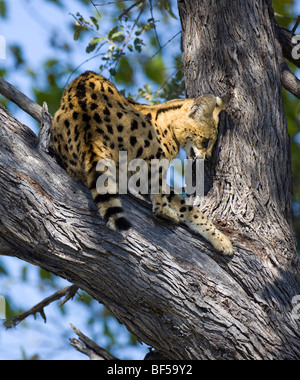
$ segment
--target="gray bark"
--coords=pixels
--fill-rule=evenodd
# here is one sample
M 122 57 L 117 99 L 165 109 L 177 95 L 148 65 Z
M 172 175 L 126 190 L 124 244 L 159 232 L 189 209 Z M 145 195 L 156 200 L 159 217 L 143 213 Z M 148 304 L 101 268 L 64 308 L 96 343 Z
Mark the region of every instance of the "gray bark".
M 7 98 L 8 99 L 15 103 L 22 109 L 38 121 L 40 121 L 42 116 L 42 107 L 37 104 L 34 102 L 13 86 L 7 82 L 2 78 L 0 78 L 0 80 L 1 94 Z
M 131 197 L 124 197 L 124 206 L 134 227 L 125 237 L 108 229 L 100 219 L 88 190 L 84 186 L 72 181 L 50 156 L 37 148 L 38 140 L 28 128 L 20 123 L 0 106 L 0 254 L 9 254 L 39 266 L 77 285 L 106 306 L 141 340 L 154 347 L 165 357 L 172 359 L 300 359 L 300 324 L 293 311 L 292 297 L 300 294 L 300 270 L 295 248 L 295 239 L 292 227 L 290 149 L 281 96 L 280 68 L 276 60 L 276 49 L 271 9 L 267 1 L 241 0 L 232 8 L 232 1 L 187 0 L 178 2 L 183 26 L 184 61 L 186 68 L 187 91 L 189 96 L 211 91 L 217 95 L 228 93 L 232 96 L 228 114 L 222 116 L 219 139 L 212 162 L 208 166 L 208 194 L 201 207 L 233 241 L 235 254 L 231 259 L 217 255 L 209 244 L 183 227 L 164 225 L 153 219 L 150 204 Z
M 254 239 L 258 238 L 265 251 L 275 249 L 280 253 L 287 248 L 290 254 L 286 259 L 291 261 L 295 256 L 295 241 L 292 225 L 292 209 L 291 196 L 292 190 L 290 141 L 281 96 L 281 71 L 277 56 L 281 55 L 276 47 L 272 14 L 272 10 L 267 1 L 246 0 L 236 2 L 234 12 L 240 16 L 232 20 L 232 7 L 229 0 L 213 6 L 211 1 L 201 1 L 201 15 L 198 19 L 193 16 L 200 5 L 199 1 L 191 1 L 180 2 L 184 33 L 183 38 L 185 50 L 184 57 L 188 97 L 199 93 L 212 92 L 218 94 L 226 93 L 231 95 L 230 108 L 220 129 L 219 147 L 212 165 L 215 169 L 209 197 L 206 198 L 204 207 L 213 209 L 215 215 L 228 221 L 232 220 L 232 226 L 241 233 L 246 232 Z M 211 14 L 216 15 L 213 23 L 208 21 Z

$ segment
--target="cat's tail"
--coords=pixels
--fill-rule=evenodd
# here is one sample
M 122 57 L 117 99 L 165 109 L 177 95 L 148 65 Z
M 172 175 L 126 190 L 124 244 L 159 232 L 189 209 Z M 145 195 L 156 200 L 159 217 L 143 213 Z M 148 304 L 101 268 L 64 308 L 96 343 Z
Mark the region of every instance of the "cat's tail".
M 116 177 L 116 171 L 112 160 L 105 159 L 92 153 L 92 158 L 86 166 L 86 170 L 87 184 L 90 190 L 94 200 L 98 208 L 100 215 L 110 228 L 116 231 L 126 231 L 131 228 L 131 224 L 125 216 L 121 200 L 118 194 L 118 187 Z

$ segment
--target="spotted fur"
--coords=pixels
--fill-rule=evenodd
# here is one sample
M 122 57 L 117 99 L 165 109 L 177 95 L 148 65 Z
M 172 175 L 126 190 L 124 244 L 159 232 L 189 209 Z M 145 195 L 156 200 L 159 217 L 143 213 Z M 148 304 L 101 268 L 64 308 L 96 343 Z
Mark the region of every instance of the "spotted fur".
M 125 98 L 109 80 L 93 72 L 86 72 L 73 81 L 66 90 L 61 101 L 61 105 L 54 118 L 52 133 L 52 144 L 67 171 L 74 179 L 84 182 L 89 188 L 101 216 L 113 230 L 128 230 L 131 226 L 124 213 L 120 199 L 116 191 L 102 196 L 96 189 L 97 180 L 102 173 L 95 170 L 98 162 L 104 159 L 110 159 L 117 163 L 120 151 L 127 151 L 129 162 L 137 157 L 147 161 L 150 173 L 151 160 L 167 158 L 170 162 L 178 156 L 180 146 L 186 151 L 188 158 L 204 158 L 211 155 L 218 133 L 219 114 L 224 107 L 222 100 L 212 95 L 204 95 L 197 99 L 179 99 L 153 106 L 143 105 Z M 151 196 L 155 216 L 179 223 L 184 223 L 211 243 L 217 251 L 226 255 L 231 255 L 233 251 L 231 243 L 197 208 L 188 205 L 182 197 L 171 191 L 170 195 L 157 194 Z M 158 180 L 162 185 L 161 172 L 157 172 Z

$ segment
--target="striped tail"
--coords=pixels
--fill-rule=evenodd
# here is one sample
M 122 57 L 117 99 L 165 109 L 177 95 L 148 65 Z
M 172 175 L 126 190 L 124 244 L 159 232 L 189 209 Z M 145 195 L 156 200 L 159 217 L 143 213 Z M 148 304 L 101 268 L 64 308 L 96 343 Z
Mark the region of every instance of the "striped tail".
M 101 181 L 98 182 L 99 177 L 104 173 L 96 172 L 97 163 L 94 161 L 87 175 L 87 184 L 90 190 L 94 200 L 97 206 L 102 219 L 106 222 L 108 227 L 116 231 L 128 231 L 131 227 L 131 223 L 126 219 L 122 205 L 121 200 L 116 190 L 113 194 L 113 190 L 106 187 L 102 190 L 101 185 Z
M 121 200 L 118 195 L 114 194 L 108 194 L 102 195 L 97 193 L 96 197 L 94 194 L 96 189 L 91 189 L 92 194 L 95 202 L 98 208 L 100 214 L 103 219 L 110 228 L 115 231 L 128 231 L 131 227 L 130 222 L 125 218 L 124 211 Z
M 131 224 L 126 218 L 124 214 L 124 210 L 120 199 L 118 195 L 114 194 L 105 194 L 103 195 L 98 193 L 96 187 L 91 186 L 90 189 L 94 200 L 98 208 L 100 214 L 103 219 L 107 224 L 107 226 L 116 231 L 126 231 L 131 228 Z

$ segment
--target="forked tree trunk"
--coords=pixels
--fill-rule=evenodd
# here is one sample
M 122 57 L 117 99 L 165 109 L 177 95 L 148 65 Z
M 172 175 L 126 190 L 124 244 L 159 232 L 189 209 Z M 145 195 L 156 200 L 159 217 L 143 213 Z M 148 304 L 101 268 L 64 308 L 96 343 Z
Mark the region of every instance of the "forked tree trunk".
M 300 274 L 292 223 L 290 156 L 289 138 L 282 104 L 280 76 L 275 45 L 272 9 L 269 0 L 186 0 L 178 2 L 183 26 L 184 58 L 188 96 L 194 96 L 206 92 L 231 95 L 230 108 L 221 118 L 220 135 L 212 162 L 208 163 L 208 194 L 201 207 L 233 241 L 235 254 L 232 258 L 225 258 L 216 254 L 210 245 L 184 228 L 164 226 L 154 220 L 149 205 L 133 198 L 126 197 L 124 204 L 134 228 L 125 238 L 107 229 L 99 218 L 89 192 L 82 186 L 73 182 L 51 157 L 37 150 L 37 140 L 27 127 L 21 125 L 0 106 L 0 254 L 10 254 L 44 268 L 76 284 L 104 304 L 141 340 L 153 346 L 164 356 L 173 359 L 300 359 L 300 324 L 292 302 L 293 297 L 300 294 Z

